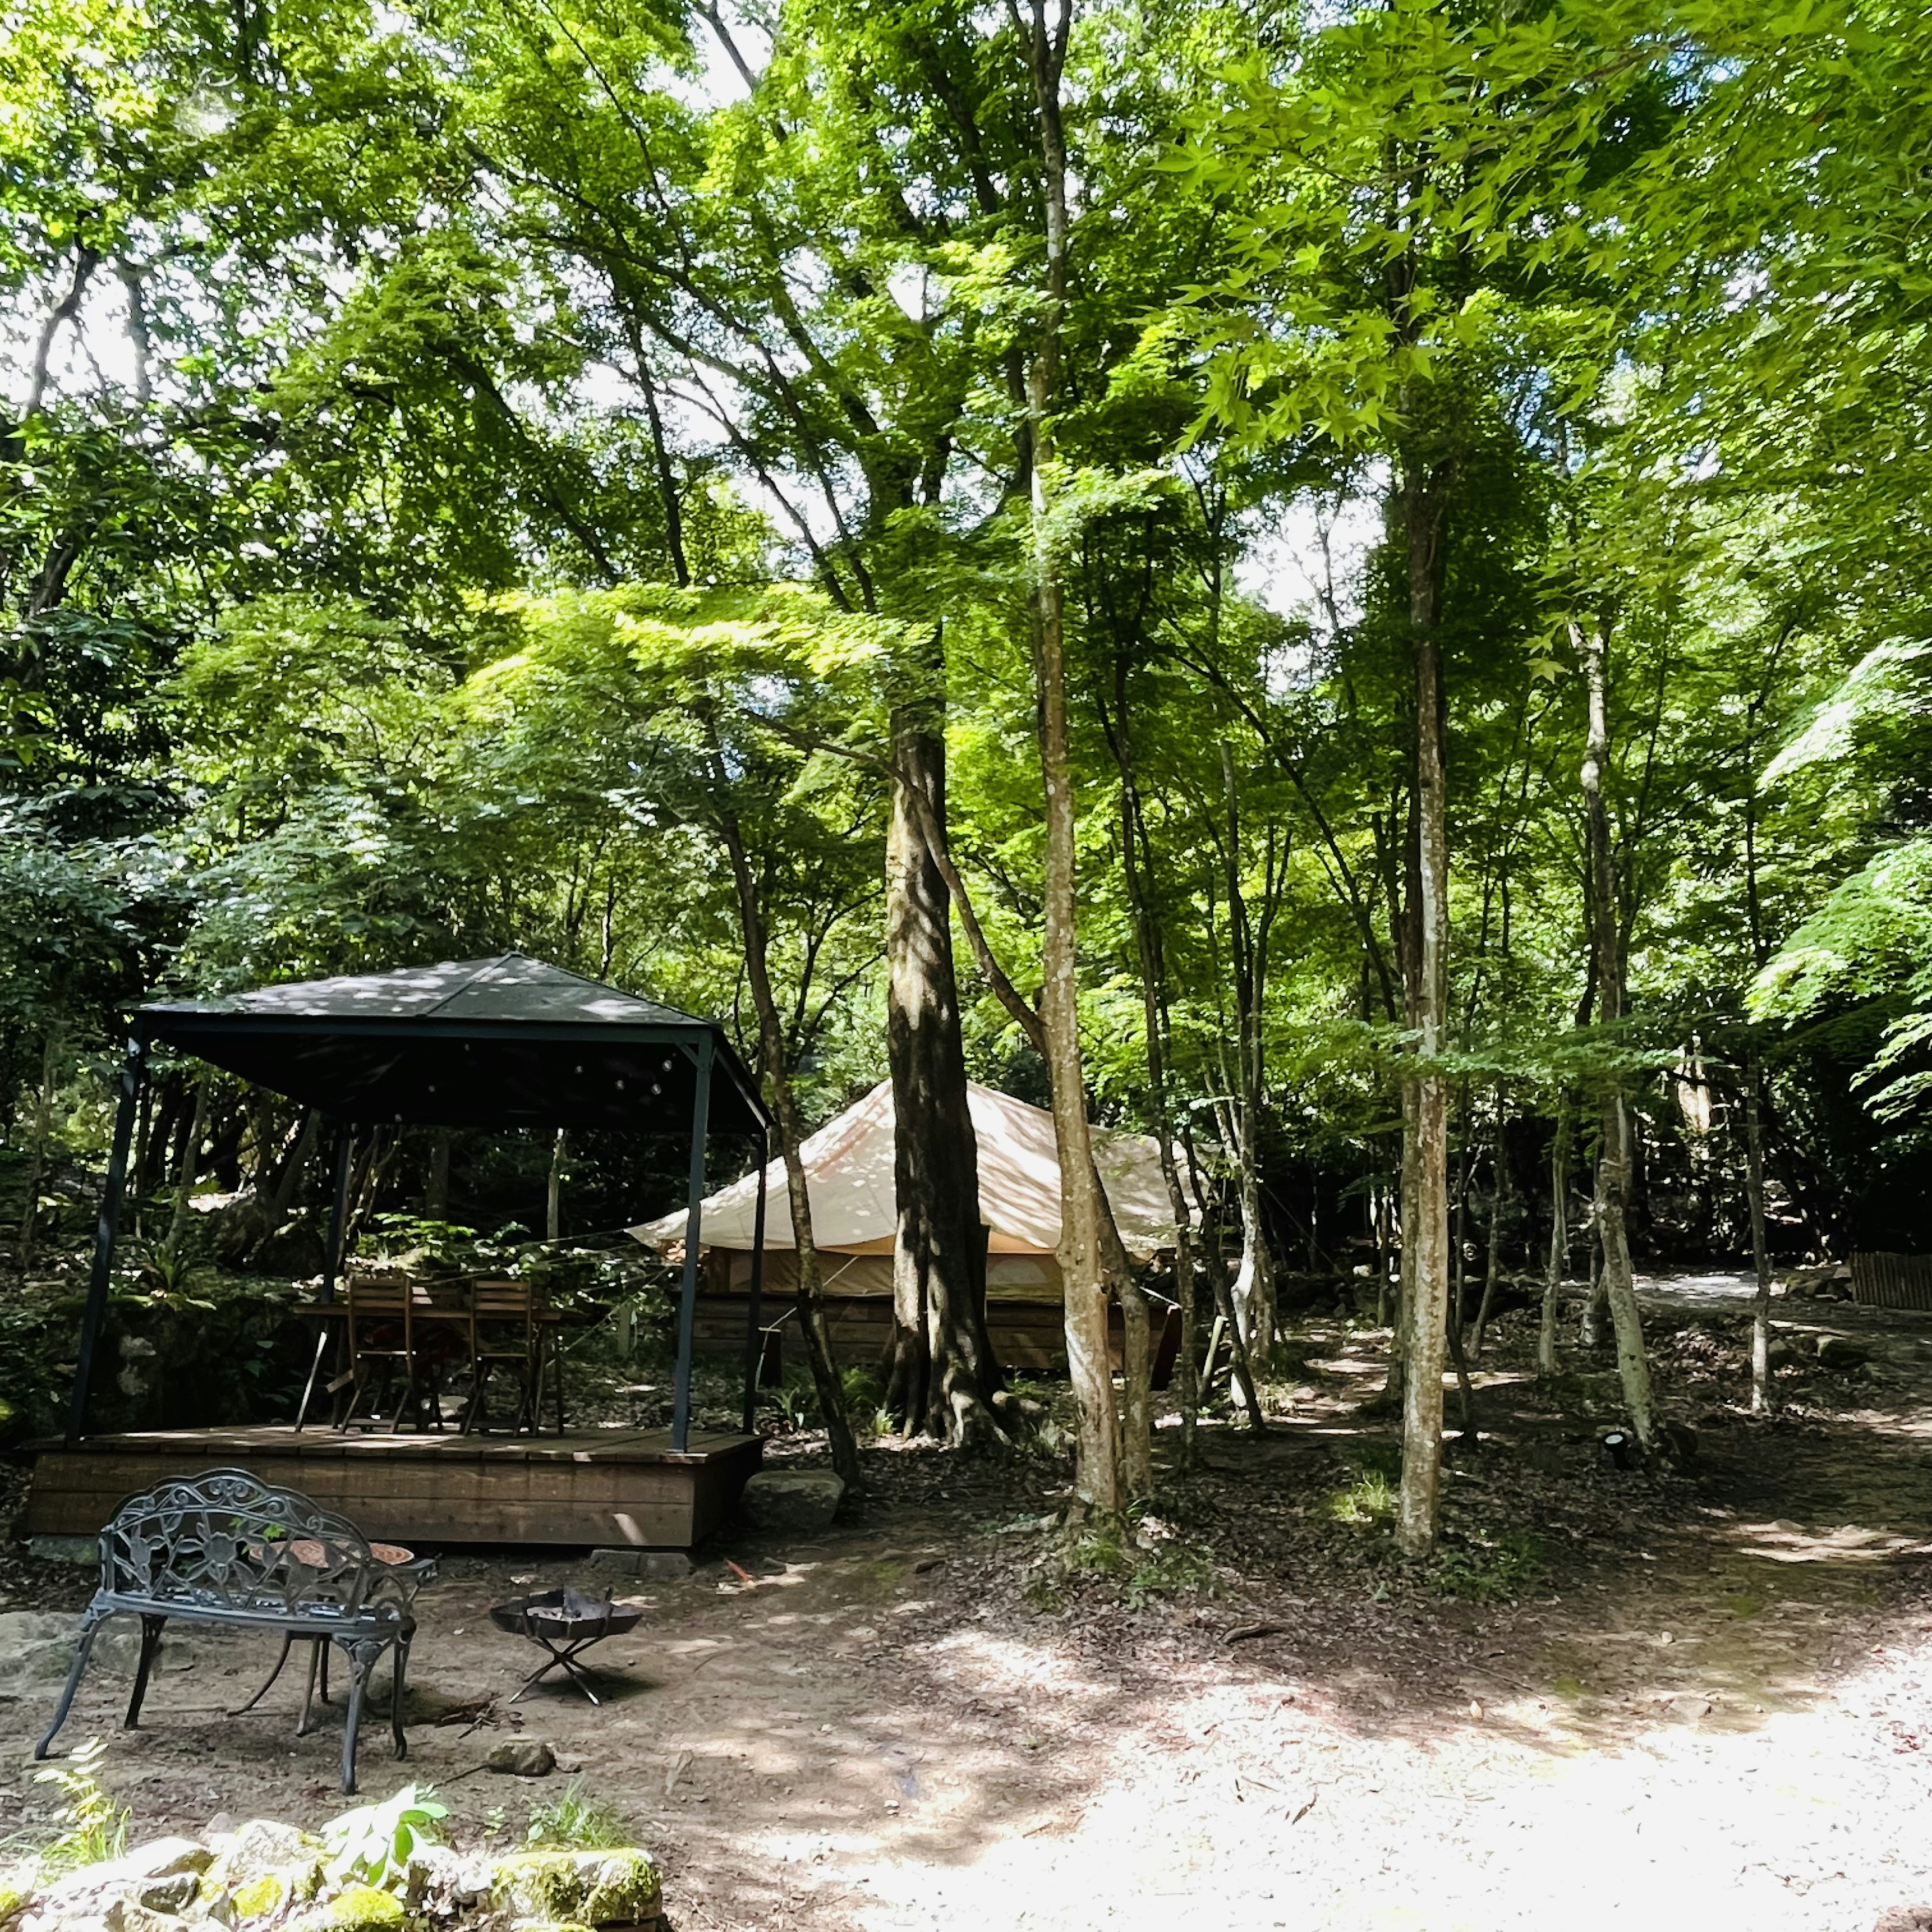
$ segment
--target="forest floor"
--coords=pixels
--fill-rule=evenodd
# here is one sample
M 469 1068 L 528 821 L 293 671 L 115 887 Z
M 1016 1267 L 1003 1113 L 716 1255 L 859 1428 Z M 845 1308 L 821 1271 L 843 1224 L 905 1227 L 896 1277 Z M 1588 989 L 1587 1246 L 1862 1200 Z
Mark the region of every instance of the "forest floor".
M 1386 1334 L 1329 1319 L 1297 1331 L 1304 1366 L 1264 1438 L 1226 1423 L 1202 1429 L 1195 1474 L 1165 1483 L 1161 1513 L 1112 1567 L 1066 1571 L 1047 1523 L 1064 1503 L 1064 1468 L 1043 1456 L 973 1464 L 884 1443 L 868 1452 L 868 1492 L 833 1530 L 813 1538 L 726 1535 L 689 1577 L 637 1591 L 649 1613 L 634 1634 L 604 1645 L 605 1707 L 550 1689 L 505 1703 L 533 1659 L 487 1621 L 488 1603 L 587 1574 L 568 1558 L 452 1556 L 419 1604 L 416 1707 L 407 1769 L 391 1764 L 380 1724 L 364 1732 L 364 1790 L 382 1796 L 406 1775 L 434 1782 L 461 1834 L 519 1835 L 527 1806 L 558 1788 L 476 1771 L 492 1742 L 540 1736 L 661 1856 L 677 1932 L 898 1932 L 983 1924 L 1074 1932 L 1112 1924 L 1485 1932 L 1533 1927 L 1868 1932 L 1884 1909 L 1932 1898 L 1932 1316 L 1780 1300 L 1798 1363 L 1781 1371 L 1777 1419 L 1747 1415 L 1741 1284 L 1711 1276 L 1648 1289 L 1666 1408 L 1698 1431 L 1700 1451 L 1682 1472 L 1618 1471 L 1600 1448 L 1601 1385 L 1582 1378 L 1556 1403 L 1529 1379 L 1526 1317 L 1507 1323 L 1479 1378 L 1479 1438 L 1450 1452 L 1444 1558 L 1423 1572 L 1394 1561 L 1382 1512 L 1394 1424 L 1363 1408 L 1384 1376 Z M 92 1680 L 71 1729 L 110 1738 L 106 1779 L 144 1835 L 262 1811 L 314 1823 L 339 1810 L 327 1730 L 297 1742 L 287 1680 L 250 1717 L 224 1717 L 267 1672 L 271 1647 L 201 1640 L 158 1678 L 140 1733 L 115 1731 L 122 1683 Z M 32 1829 L 52 1802 L 25 1760 L 54 1687 L 16 1682 L 0 1714 L 15 1769 L 0 1774 L 0 1829 Z M 0 1605 L 69 1612 L 86 1599 L 85 1574 L 15 1556 L 0 1567 Z M 1828 1373 L 1810 1359 L 1820 1331 L 1856 1338 L 1871 1365 Z

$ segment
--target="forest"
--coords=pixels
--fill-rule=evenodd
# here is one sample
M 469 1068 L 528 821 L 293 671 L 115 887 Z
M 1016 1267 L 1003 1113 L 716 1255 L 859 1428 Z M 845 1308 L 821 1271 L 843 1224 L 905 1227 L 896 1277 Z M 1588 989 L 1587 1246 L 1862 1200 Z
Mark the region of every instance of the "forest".
M 641 1580 L 642 1630 L 603 1652 L 638 1702 L 508 1701 L 518 1642 L 492 1595 L 590 1575 L 556 1552 L 454 1551 L 423 1604 L 411 1778 L 370 1831 L 500 1852 L 506 1750 L 590 1779 L 530 1802 L 530 1846 L 653 1846 L 680 1927 L 875 1931 L 987 1918 L 1069 1932 L 1154 1907 L 1178 1926 L 1596 1927 L 1924 1928 L 1927 1744 L 1932 1157 L 1932 10 L 1865 0 L 4 0 L 0 66 L 0 1506 L 64 1419 L 136 1006 L 517 954 L 721 1024 L 769 1107 L 797 1317 L 745 1447 L 844 1490 L 835 1526 L 742 1522 Z M 298 1426 L 320 1366 L 329 1179 L 363 1248 L 545 1282 L 611 1316 L 571 1358 L 578 1426 L 635 1432 L 664 1419 L 677 1278 L 622 1232 L 682 1203 L 684 1143 L 652 1134 L 375 1126 L 352 1144 L 286 1096 L 165 1050 L 147 1063 L 94 1403 L 103 1427 Z M 334 1802 L 329 1735 L 290 1751 L 272 1706 L 197 1744 L 236 1668 L 201 1637 L 142 1731 L 51 1772 L 69 1809 L 0 1780 L 8 1914 L 92 1831 L 205 1831 Z M 1020 1373 L 988 1339 L 988 1243 L 969 1082 L 1049 1112 L 1060 1206 L 1054 1360 Z M 885 1082 L 897 1212 L 883 1353 L 842 1358 L 801 1148 Z M 38 1735 L 82 1586 L 20 1516 L 0 1526 L 0 1725 Z M 376 1926 L 458 1924 L 492 1882 L 375 1855 Z M 1155 1150 L 1172 1245 L 1130 1253 L 1101 1172 L 1124 1135 Z M 735 1383 L 704 1370 L 700 1427 L 736 1430 Z
M 1500 1286 L 1536 1307 L 1541 1371 L 1613 1336 L 1624 1418 L 1661 1454 L 1635 1270 L 1740 1269 L 1760 1282 L 1749 1400 L 1768 1403 L 1773 1272 L 1923 1247 L 1932 1070 L 1932 684 L 1923 222 L 1932 20 L 1890 0 L 1391 0 L 1375 5 L 1178 0 L 448 2 L 16 0 L 0 50 L 6 398 L 0 481 L 0 1118 L 15 1319 L 91 1220 L 132 1004 L 516 950 L 726 1022 L 765 1088 L 790 1158 L 808 1130 L 884 1077 L 901 1096 L 900 1211 L 924 1231 L 886 1388 L 896 1426 L 970 1448 L 999 1434 L 970 1330 L 968 1076 L 1052 1109 L 1064 1176 L 1066 1333 L 1082 1497 L 1105 1510 L 1156 1487 L 1144 1384 L 1147 1301 L 1093 1177 L 1088 1122 L 1154 1135 L 1175 1203 L 1186 1444 L 1208 1326 L 1232 1329 L 1234 1400 L 1258 1423 L 1288 1315 L 1340 1292 L 1392 1332 L 1404 1550 L 1433 1546 L 1444 1385 Z M 311 1151 L 298 1113 L 182 1064 L 163 1066 L 144 1150 L 163 1292 L 194 1186 L 286 1192 Z M 541 1219 L 549 1148 L 472 1172 L 426 1142 L 392 1150 L 392 1208 Z M 660 1210 L 587 1153 L 565 1192 L 580 1227 Z M 1126 1380 L 1106 1372 L 1108 1302 L 1126 1311 Z M 836 1444 L 838 1377 L 818 1348 L 813 1369 Z

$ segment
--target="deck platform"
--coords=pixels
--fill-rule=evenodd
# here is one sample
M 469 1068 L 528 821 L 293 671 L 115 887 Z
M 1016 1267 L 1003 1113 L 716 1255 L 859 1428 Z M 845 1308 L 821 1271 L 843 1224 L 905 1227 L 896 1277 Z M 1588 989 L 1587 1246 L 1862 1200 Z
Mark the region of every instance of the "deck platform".
M 94 1535 L 124 1497 L 161 1479 L 238 1466 L 346 1514 L 365 1535 L 418 1547 L 462 1544 L 617 1546 L 680 1550 L 695 1546 L 728 1516 L 762 1456 L 760 1438 L 740 1434 L 693 1432 L 686 1452 L 673 1450 L 668 1430 L 593 1429 L 545 1436 L 338 1433 L 324 1425 L 298 1431 L 286 1425 L 132 1432 L 89 1436 L 71 1450 L 55 1442 L 39 1446 L 25 1525 L 28 1535 Z

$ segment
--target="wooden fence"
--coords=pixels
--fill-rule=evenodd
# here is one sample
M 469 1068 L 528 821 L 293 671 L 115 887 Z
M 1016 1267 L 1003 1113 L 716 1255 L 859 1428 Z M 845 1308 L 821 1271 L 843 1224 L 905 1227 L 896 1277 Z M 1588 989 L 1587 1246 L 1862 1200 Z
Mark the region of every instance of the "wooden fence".
M 1851 1282 L 1854 1301 L 1859 1305 L 1932 1311 L 1932 1256 L 1876 1252 L 1853 1254 L 1851 1258 Z

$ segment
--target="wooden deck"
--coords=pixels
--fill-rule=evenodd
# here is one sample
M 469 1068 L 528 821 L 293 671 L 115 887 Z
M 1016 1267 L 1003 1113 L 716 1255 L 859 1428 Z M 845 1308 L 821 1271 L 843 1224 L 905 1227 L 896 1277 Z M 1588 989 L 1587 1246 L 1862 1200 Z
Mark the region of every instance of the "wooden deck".
M 456 1544 L 568 1545 L 686 1550 L 700 1542 L 728 1516 L 762 1456 L 758 1437 L 694 1432 L 684 1454 L 670 1449 L 669 1431 L 600 1429 L 536 1436 L 335 1432 L 327 1427 L 260 1426 L 121 1433 L 86 1438 L 76 1449 L 40 1444 L 26 1513 L 27 1534 L 94 1535 L 124 1497 L 162 1478 L 238 1466 L 346 1514 L 365 1534 L 417 1547 Z

